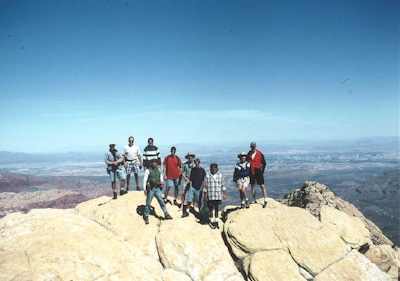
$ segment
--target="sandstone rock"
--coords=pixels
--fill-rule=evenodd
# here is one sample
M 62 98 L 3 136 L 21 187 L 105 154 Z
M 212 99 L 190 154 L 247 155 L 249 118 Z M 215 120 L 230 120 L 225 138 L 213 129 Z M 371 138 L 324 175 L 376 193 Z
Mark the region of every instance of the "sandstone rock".
M 347 215 L 347 214 L 336 209 L 325 205 L 326 206 L 322 206 L 320 216 L 321 222 L 333 231 L 337 232 L 340 237 L 349 245 L 353 248 L 357 249 L 366 244 L 372 245 L 369 232 L 361 221 L 361 220 L 355 217 L 351 217 Z
M 299 267 L 292 258 L 289 253 L 283 250 L 272 250 L 270 251 L 262 251 L 258 252 L 251 256 L 250 266 L 247 273 L 250 280 L 259 281 L 263 280 L 278 281 L 285 281 L 289 280 L 294 281 L 306 281 L 305 277 L 302 277 L 299 271 Z
M 366 257 L 354 249 L 347 257 L 330 266 L 313 279 L 316 281 L 381 281 L 391 281 L 391 277 L 387 274 L 381 271 L 376 265 L 369 261 Z
M 387 245 L 379 245 L 377 246 L 371 246 L 369 250 L 365 254 L 366 257 L 379 267 L 382 271 L 387 273 L 391 276 L 392 280 L 399 280 L 399 274 L 400 262 L 399 257 L 397 252 Z
M 373 222 L 365 218 L 363 214 L 352 204 L 336 196 L 324 185 L 320 183 L 311 181 L 306 181 L 301 189 L 297 189 L 286 195 L 282 202 L 284 204 L 290 206 L 295 206 L 303 208 L 307 210 L 316 217 L 319 218 L 322 206 L 326 205 L 330 207 L 335 208 L 351 216 L 359 218 L 370 232 L 370 238 L 375 245 L 383 244 L 392 246 L 393 242 L 389 240 Z
M 9 215 L 0 220 L 0 280 L 92 280 L 96 279 L 113 280 L 161 280 L 160 276 L 163 270 L 161 265 L 153 262 L 143 254 L 139 248 L 131 247 L 121 239 L 114 235 L 104 228 L 90 220 L 79 216 L 75 216 L 71 211 L 51 209 L 32 210 L 32 211 L 25 215 L 17 213 Z
M 243 280 L 242 276 L 238 271 L 226 247 L 219 231 L 213 230 L 207 226 L 200 225 L 190 220 L 178 219 L 161 224 L 160 232 L 157 236 L 157 246 L 162 263 L 165 267 L 174 269 L 187 275 L 193 280 Z
M 341 238 L 335 233 L 331 231 L 306 211 L 300 208 L 288 207 L 277 202 L 272 199 L 268 199 L 268 208 L 264 209 L 261 206 L 253 205 L 248 209 L 242 209 L 230 213 L 224 227 L 224 232 L 233 252 L 239 258 L 243 258 L 248 255 L 261 251 L 275 250 L 282 249 L 289 253 L 294 261 L 314 276 L 331 264 L 345 257 L 347 253 L 347 247 Z

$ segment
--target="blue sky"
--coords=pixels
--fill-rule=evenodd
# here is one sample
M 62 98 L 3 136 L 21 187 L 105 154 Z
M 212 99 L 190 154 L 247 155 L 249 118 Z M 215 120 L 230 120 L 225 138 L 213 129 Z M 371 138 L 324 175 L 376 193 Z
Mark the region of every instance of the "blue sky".
M 98 1 L 34 1 L 0 0 L 0 127 L 1 133 L 0 150 L 27 152 L 95 151 L 107 148 L 109 140 L 116 141 L 119 148 L 125 144 L 129 135 L 135 136 L 136 142 L 143 147 L 151 135 L 160 146 L 187 143 L 209 144 L 291 139 L 308 140 L 350 139 L 373 136 L 399 136 L 399 1 L 380 0 L 372 1 Z

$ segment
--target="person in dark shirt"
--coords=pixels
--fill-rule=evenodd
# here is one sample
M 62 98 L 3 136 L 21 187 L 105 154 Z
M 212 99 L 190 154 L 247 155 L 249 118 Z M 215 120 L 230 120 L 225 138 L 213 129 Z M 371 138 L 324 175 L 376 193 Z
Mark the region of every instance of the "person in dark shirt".
M 197 203 L 199 211 L 201 207 L 201 195 L 204 185 L 204 179 L 206 175 L 206 174 L 205 170 L 201 167 L 200 166 L 200 161 L 199 157 L 194 159 L 195 167 L 191 169 L 190 180 L 190 185 L 188 197 L 187 209 L 191 210 L 190 209 L 191 203 L 192 203 L 194 198 Z M 189 215 L 188 210 L 187 211 L 184 205 L 183 213 L 182 217 L 186 217 Z M 194 204 L 193 207 L 194 209 Z

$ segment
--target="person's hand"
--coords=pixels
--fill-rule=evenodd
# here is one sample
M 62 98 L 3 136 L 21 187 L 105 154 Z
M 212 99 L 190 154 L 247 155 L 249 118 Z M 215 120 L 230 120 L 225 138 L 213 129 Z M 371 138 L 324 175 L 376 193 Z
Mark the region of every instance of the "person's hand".
M 114 166 L 118 166 L 118 161 L 114 161 L 113 164 Z
M 129 166 L 128 165 L 125 161 L 124 166 L 125 167 Z
M 167 180 L 167 176 L 165 174 L 164 179 Z
M 208 201 L 208 197 L 206 193 L 204 195 L 204 201 Z
M 147 198 L 147 191 L 148 190 L 144 189 L 144 194 Z
M 142 169 L 142 164 L 139 164 L 139 168 Z
M 223 200 L 226 200 L 227 198 L 227 194 L 225 192 L 223 195 Z
M 164 184 L 164 182 L 160 182 L 160 184 L 158 185 L 163 186 Z

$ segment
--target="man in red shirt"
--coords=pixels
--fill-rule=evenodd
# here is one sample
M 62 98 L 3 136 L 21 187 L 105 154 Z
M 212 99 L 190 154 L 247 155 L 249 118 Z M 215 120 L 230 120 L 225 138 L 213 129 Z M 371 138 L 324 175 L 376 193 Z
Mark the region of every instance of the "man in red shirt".
M 264 173 L 266 166 L 266 162 L 264 156 L 260 151 L 256 149 L 256 143 L 252 142 L 250 145 L 251 150 L 249 151 L 247 155 L 251 170 L 250 177 L 250 181 L 254 203 L 257 203 L 256 200 L 255 184 L 257 183 L 260 187 L 262 191 L 264 198 L 263 208 L 265 208 L 267 204 L 266 198 L 267 198 L 266 190 L 264 184 Z
M 177 156 L 175 155 L 176 151 L 176 147 L 171 147 L 171 154 L 165 157 L 163 163 L 163 168 L 166 185 L 165 191 L 164 194 L 164 202 L 168 202 L 167 198 L 171 187 L 174 186 L 174 205 L 178 205 L 177 201 L 176 200 L 178 196 L 179 190 L 179 178 L 182 172 L 181 170 L 182 164 L 181 159 Z

